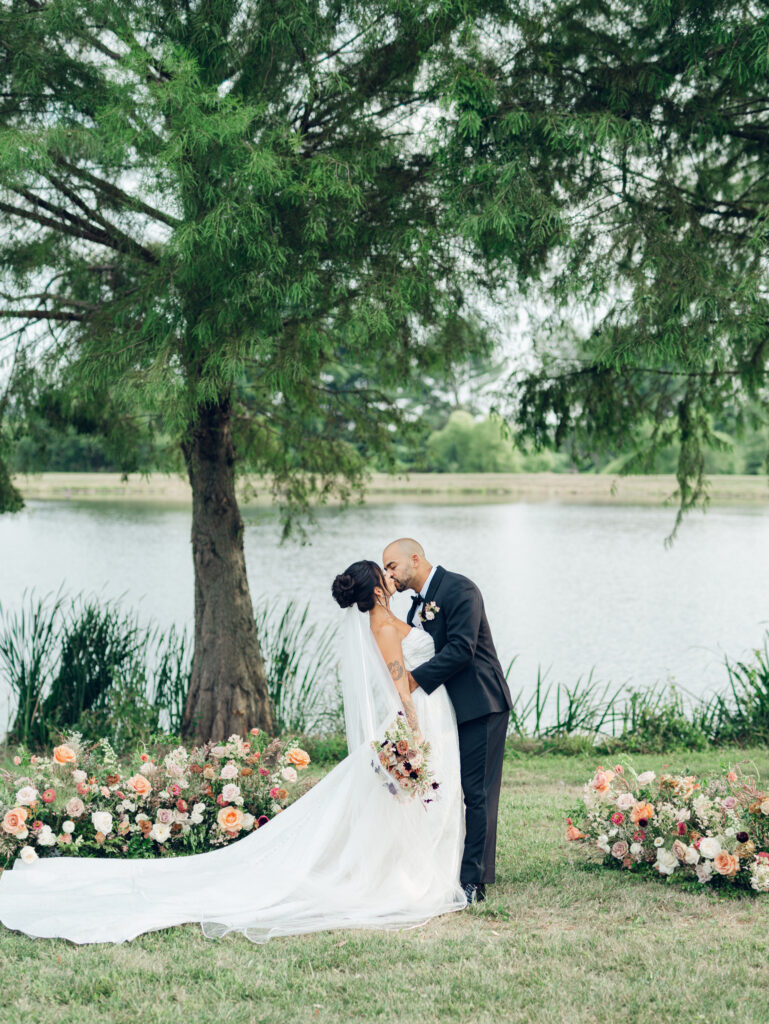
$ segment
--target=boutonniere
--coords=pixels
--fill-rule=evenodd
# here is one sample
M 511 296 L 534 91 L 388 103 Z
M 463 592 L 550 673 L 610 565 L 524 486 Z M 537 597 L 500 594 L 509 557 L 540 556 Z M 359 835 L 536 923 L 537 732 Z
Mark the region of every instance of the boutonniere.
M 427 602 L 419 612 L 419 617 L 422 622 L 434 620 L 436 614 L 440 611 L 440 607 L 433 601 Z

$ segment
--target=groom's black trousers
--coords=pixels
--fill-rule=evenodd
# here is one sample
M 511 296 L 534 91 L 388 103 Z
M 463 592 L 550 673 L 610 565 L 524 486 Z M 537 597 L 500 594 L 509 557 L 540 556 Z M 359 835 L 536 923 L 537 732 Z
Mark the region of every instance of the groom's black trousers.
M 505 710 L 467 721 L 458 725 L 462 788 L 464 793 L 466 834 L 460 877 L 461 883 L 493 883 L 495 879 L 495 865 L 497 820 L 505 742 L 510 711 Z

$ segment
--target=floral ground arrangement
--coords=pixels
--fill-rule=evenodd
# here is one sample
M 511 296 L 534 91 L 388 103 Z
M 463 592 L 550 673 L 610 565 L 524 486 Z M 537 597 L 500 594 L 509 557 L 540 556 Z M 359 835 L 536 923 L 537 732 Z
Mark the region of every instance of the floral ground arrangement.
M 660 774 L 648 770 L 638 774 L 628 765 L 618 765 L 608 770 L 600 765 L 591 781 L 584 786 L 582 806 L 567 820 L 566 839 L 603 852 L 603 865 L 725 890 L 745 889 L 755 893 L 769 893 L 769 792 L 760 789 L 758 777 L 741 765 L 712 776 Z
M 230 843 L 265 825 L 307 789 L 299 781 L 299 774 L 311 761 L 305 750 L 254 729 L 245 738 L 234 734 L 224 743 L 211 743 L 189 750 L 182 746 L 141 751 L 121 762 L 106 740 L 86 749 L 77 734 L 69 737 L 46 758 L 21 750 L 13 757 L 13 770 L 0 772 L 0 866 L 9 866 L 17 856 L 28 862 L 44 856 L 71 856 L 141 858 L 198 853 Z

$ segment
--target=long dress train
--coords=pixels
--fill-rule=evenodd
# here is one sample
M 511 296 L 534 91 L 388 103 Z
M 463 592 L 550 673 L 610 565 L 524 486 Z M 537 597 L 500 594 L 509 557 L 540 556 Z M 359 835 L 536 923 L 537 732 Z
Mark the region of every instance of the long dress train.
M 379 712 L 373 734 L 379 736 L 400 704 L 380 654 L 366 648 L 365 679 L 352 679 L 352 686 L 371 687 L 373 674 L 381 698 L 366 705 L 369 722 L 357 738 L 367 737 L 320 782 L 263 828 L 228 846 L 202 854 L 154 860 L 120 860 L 64 857 L 44 858 L 27 865 L 19 860 L 0 877 L 0 922 L 34 937 L 62 937 L 77 943 L 123 942 L 145 932 L 190 922 L 200 923 L 206 936 L 217 937 L 236 930 L 257 943 L 276 936 L 336 928 L 403 928 L 466 906 L 459 875 L 464 829 L 456 723 L 453 708 L 443 686 L 430 696 L 418 689 L 413 696 L 423 733 L 430 742 L 432 766 L 440 782 L 439 799 L 425 808 L 418 800 L 393 797 L 372 767 L 372 713 Z M 426 632 L 414 628 L 402 642 L 406 668 L 411 669 L 434 655 L 432 639 Z

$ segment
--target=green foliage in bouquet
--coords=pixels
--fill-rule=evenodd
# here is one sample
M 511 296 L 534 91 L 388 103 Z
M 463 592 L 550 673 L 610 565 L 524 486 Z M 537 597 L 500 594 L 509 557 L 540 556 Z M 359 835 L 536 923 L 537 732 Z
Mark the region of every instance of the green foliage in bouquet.
M 300 773 L 311 761 L 306 751 L 254 729 L 246 738 L 234 734 L 224 743 L 211 743 L 191 749 L 165 744 L 142 750 L 122 761 L 105 739 L 88 748 L 77 733 L 70 736 L 47 756 L 36 756 L 22 747 L 13 758 L 13 769 L 0 771 L 0 864 L 8 865 L 18 856 L 28 863 L 44 856 L 146 858 L 197 853 L 232 842 L 265 825 L 307 789 L 298 783 Z

